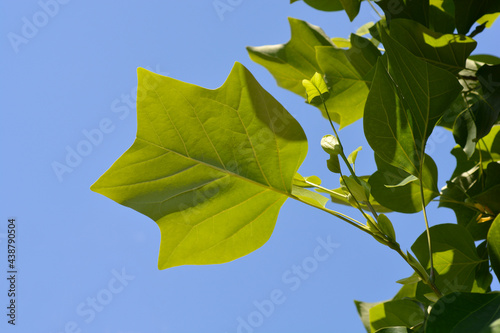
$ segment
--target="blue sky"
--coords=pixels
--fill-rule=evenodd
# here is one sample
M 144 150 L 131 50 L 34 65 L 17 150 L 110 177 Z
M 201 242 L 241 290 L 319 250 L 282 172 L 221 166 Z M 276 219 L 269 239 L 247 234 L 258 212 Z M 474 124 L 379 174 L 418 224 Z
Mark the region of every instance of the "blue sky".
M 160 236 L 158 227 L 149 218 L 89 190 L 90 185 L 131 145 L 135 137 L 136 123 L 134 100 L 137 67 L 144 67 L 161 74 L 209 88 L 216 88 L 223 83 L 235 61 L 243 63 L 267 90 L 273 94 L 303 126 L 309 141 L 309 155 L 300 170 L 303 175 L 318 174 L 330 188 L 338 186 L 337 179 L 326 170 L 326 156 L 319 145 L 322 136 L 331 132 L 327 122 L 299 97 L 278 87 L 268 72 L 250 60 L 244 47 L 287 42 L 290 36 L 287 17 L 299 18 L 322 27 L 330 37 L 346 37 L 364 23 L 378 19 L 369 7 L 363 6 L 360 17 L 351 24 L 344 13 L 322 13 L 299 3 L 290 5 L 288 1 L 240 0 L 221 0 L 232 8 L 219 16 L 211 1 L 129 1 L 118 4 L 110 1 L 30 0 L 1 3 L 0 38 L 3 110 L 1 115 L 2 187 L 0 241 L 1 274 L 6 274 L 5 238 L 8 217 L 17 219 L 17 259 L 18 269 L 17 326 L 6 324 L 7 284 L 5 277 L 0 280 L 1 332 L 69 332 L 137 333 L 160 332 L 363 332 L 352 299 L 372 302 L 388 299 L 399 289 L 396 280 L 411 275 L 411 270 L 392 252 L 352 227 L 323 213 L 294 202 L 284 203 L 273 236 L 262 248 L 243 258 L 223 265 L 178 267 L 159 271 L 157 265 Z M 450 133 L 440 130 L 430 138 L 429 153 L 443 170 L 439 176 L 441 187 L 455 166 L 449 151 L 455 145 Z M 342 130 L 341 136 L 348 151 L 363 145 L 357 164 L 359 173 L 372 174 L 375 168 L 371 151 L 361 135 L 362 122 Z M 422 215 L 392 215 L 400 243 L 407 249 L 424 229 Z M 474 53 L 500 54 L 498 25 L 477 37 L 480 46 Z M 453 211 L 430 207 L 431 223 L 454 221 Z M 56 163 L 67 164 L 66 172 L 53 172 Z M 295 266 L 305 266 L 310 273 L 297 273 Z M 77 150 L 85 152 L 80 158 L 67 157 Z M 321 253 L 321 262 L 314 259 L 314 253 Z

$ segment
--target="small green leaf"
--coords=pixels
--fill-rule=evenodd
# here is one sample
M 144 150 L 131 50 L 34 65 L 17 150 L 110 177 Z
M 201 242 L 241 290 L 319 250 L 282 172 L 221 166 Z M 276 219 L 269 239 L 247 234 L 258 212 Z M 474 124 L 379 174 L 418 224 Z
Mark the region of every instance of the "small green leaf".
M 321 180 L 319 177 L 315 176 L 304 177 L 298 173 L 296 173 L 293 180 L 293 185 L 307 188 L 310 187 L 315 187 L 313 186 L 316 185 L 321 185 Z M 314 185 L 312 185 L 311 183 L 315 184 Z
M 409 277 L 398 280 L 395 282 L 397 283 L 405 285 L 408 284 L 414 284 L 420 282 L 421 280 L 420 276 L 414 274 Z
M 336 47 L 341 48 L 349 48 L 351 47 L 351 43 L 349 39 L 338 37 L 334 37 L 336 38 L 331 38 L 331 40 L 335 45 Z
M 463 149 L 467 157 L 470 158 L 475 150 L 477 139 L 477 128 L 475 123 L 473 111 L 469 108 L 468 108 L 460 114 L 455 120 L 453 127 L 453 136 L 456 143 L 460 145 Z
M 433 292 L 429 293 L 424 294 L 424 297 L 427 298 L 430 302 L 434 303 L 438 301 L 439 297 Z
M 321 74 L 320 75 L 317 71 L 310 80 L 304 79 L 302 82 L 302 84 L 306 90 L 307 98 L 308 103 L 316 105 L 319 105 L 323 103 L 327 100 L 329 96 L 329 92 L 325 82 Z
M 331 201 L 334 203 L 340 204 L 348 206 L 353 206 L 346 196 L 345 188 L 339 187 L 340 188 L 333 189 L 328 192 L 325 191 L 324 193 L 329 193 L 331 196 Z M 387 208 L 383 206 L 376 201 L 370 193 L 370 202 L 373 208 L 378 212 L 390 212 L 393 211 Z M 362 209 L 368 210 L 368 207 L 364 204 L 360 202 Z M 364 180 L 368 180 L 367 176 L 357 177 Z M 318 192 L 322 192 L 322 190 L 317 189 Z
M 323 208 L 325 207 L 327 202 L 328 202 L 328 198 L 325 197 L 316 192 L 311 191 L 299 186 L 293 186 L 292 189 L 292 195 L 293 195 L 301 200 L 306 202 L 312 205 L 318 207 Z
M 327 161 L 327 167 L 329 170 L 330 171 L 334 173 L 341 173 L 341 169 L 339 160 L 338 155 L 335 155 L 331 154 L 329 159 Z
M 368 216 L 367 223 L 367 225 L 370 230 L 373 233 L 378 234 L 376 233 L 381 234 L 381 231 L 379 227 L 376 223 L 371 216 Z
M 362 147 L 361 146 L 349 154 L 348 158 L 348 162 L 353 165 L 354 165 L 358 154 L 362 149 Z
M 337 155 L 341 153 L 342 152 L 342 148 L 338 139 L 338 138 L 333 135 L 329 134 L 322 137 L 321 141 L 321 145 L 324 151 L 329 154 L 332 155 Z
M 394 228 L 391 221 L 389 219 L 386 215 L 382 214 L 378 215 L 377 223 L 379 227 L 379 228 L 390 240 L 395 241 L 396 241 L 396 236 Z
M 351 176 L 343 176 L 340 181 L 341 185 L 343 185 L 347 187 L 351 194 L 355 197 L 358 202 L 367 202 L 370 194 L 370 186 L 367 182 L 363 180 L 358 178 L 360 180 L 361 184 L 360 184 Z
M 370 323 L 372 332 L 375 332 L 380 329 L 397 326 L 412 327 L 421 324 L 424 320 L 425 316 L 421 306 L 410 300 L 396 300 L 382 303 L 375 306 L 370 309 L 369 312 Z
M 393 185 L 384 185 L 385 187 L 390 188 L 401 187 L 406 185 L 412 182 L 417 181 L 418 181 L 418 178 L 413 175 L 410 175 L 397 184 Z
M 483 333 L 498 333 L 498 320 L 500 317 L 500 293 L 494 293 L 484 294 L 474 293 L 454 292 L 440 298 L 437 303 L 433 306 L 429 314 L 425 329 L 425 333 L 470 333 L 474 332 Z
M 406 254 L 410 265 L 419 272 L 420 272 L 423 277 L 427 277 L 428 276 L 427 272 L 420 262 L 409 252 L 408 253 L 408 250 Z
M 500 280 L 500 215 L 498 215 L 493 222 L 490 228 L 487 236 L 488 246 L 488 252 L 490 259 L 492 267 L 496 275 L 498 280 Z
M 368 303 L 355 300 L 355 303 L 357 311 L 364 326 L 368 333 L 371 333 L 370 326 L 369 312 L 371 308 L 381 303 L 381 302 Z

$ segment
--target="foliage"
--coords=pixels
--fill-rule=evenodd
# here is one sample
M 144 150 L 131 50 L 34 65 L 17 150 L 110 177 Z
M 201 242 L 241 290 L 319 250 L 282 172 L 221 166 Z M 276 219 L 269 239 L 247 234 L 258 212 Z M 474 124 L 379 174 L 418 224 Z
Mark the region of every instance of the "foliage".
M 319 209 L 352 225 L 398 253 L 414 270 L 413 276 L 398 281 L 403 286 L 390 301 L 375 303 L 355 302 L 367 332 L 500 332 L 500 294 L 491 291 L 492 271 L 500 279 L 500 59 L 492 55 L 471 55 L 477 44 L 473 38 L 491 25 L 500 12 L 500 2 L 472 0 L 382 0 L 368 3 L 380 16 L 380 22 L 366 25 L 348 39 L 328 37 L 319 27 L 290 17 L 291 39 L 285 44 L 248 47 L 250 58 L 268 69 L 280 86 L 301 96 L 331 123 L 333 134 L 324 135 L 321 144 L 327 155 L 327 169 L 340 176 L 340 188 L 324 188 L 317 176 L 303 177 L 297 172 L 307 153 L 306 136 L 298 123 L 255 79 L 243 65 L 236 63 L 226 82 L 219 89 L 209 90 L 139 69 L 138 111 L 138 130 L 135 142 L 90 189 L 155 219 L 161 230 L 159 269 L 188 264 L 210 264 L 228 262 L 256 250 L 270 238 L 282 203 L 290 198 Z M 438 166 L 426 152 L 426 142 L 437 125 L 452 130 L 457 145 L 451 152 L 458 162 L 453 174 L 440 191 L 438 185 Z M 357 175 L 354 166 L 361 147 L 347 156 L 334 122 L 342 128 L 362 118 L 365 138 L 373 150 L 377 170 L 371 175 Z M 411 247 L 412 253 L 401 249 L 388 213 L 422 213 L 426 228 Z M 361 0 L 303 0 L 310 6 L 323 11 L 345 11 L 352 21 L 360 10 Z M 436 197 L 443 207 L 453 209 L 457 217 L 457 224 L 428 225 L 426 205 Z M 361 211 L 361 221 L 331 209 L 335 205 L 350 205 Z

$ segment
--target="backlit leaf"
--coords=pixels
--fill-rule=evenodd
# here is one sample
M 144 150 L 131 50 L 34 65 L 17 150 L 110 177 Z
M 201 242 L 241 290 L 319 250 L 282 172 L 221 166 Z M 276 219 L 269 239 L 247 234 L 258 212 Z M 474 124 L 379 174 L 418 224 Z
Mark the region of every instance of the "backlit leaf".
M 155 220 L 161 231 L 159 269 L 188 264 L 212 264 L 228 262 L 252 252 L 264 244 L 271 235 L 281 206 L 288 197 L 296 198 L 292 192 L 292 180 L 306 155 L 307 147 L 305 134 L 295 119 L 270 95 L 258 83 L 246 68 L 237 62 L 224 85 L 217 89 L 210 90 L 155 74 L 143 69 L 138 69 L 138 130 L 135 142 L 91 188 L 123 205 L 130 207 Z
M 471 291 L 474 282 L 476 267 L 482 262 L 477 253 L 472 236 L 467 231 L 464 227 L 454 224 L 439 224 L 430 228 L 430 232 L 433 252 L 434 268 L 436 273 L 435 282 L 437 286 L 443 294 L 458 291 Z M 411 248 L 419 260 L 425 268 L 430 269 L 430 264 L 427 237 L 427 233 L 423 232 L 417 239 Z
M 475 293 L 461 293 L 457 292 L 441 297 L 433 307 L 429 314 L 429 320 L 426 321 L 425 333 L 470 333 L 474 332 L 483 333 L 498 333 L 498 321 L 500 317 L 500 293 L 483 294 Z

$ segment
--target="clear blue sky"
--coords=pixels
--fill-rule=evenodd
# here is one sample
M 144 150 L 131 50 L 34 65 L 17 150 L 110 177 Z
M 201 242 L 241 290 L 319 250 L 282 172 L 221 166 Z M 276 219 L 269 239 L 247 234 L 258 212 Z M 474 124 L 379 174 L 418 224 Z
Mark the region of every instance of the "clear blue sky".
M 320 26 L 332 37 L 345 37 L 367 21 L 376 20 L 371 9 L 364 5 L 360 17 L 351 24 L 344 13 L 322 13 L 299 3 L 290 5 L 289 1 L 239 0 L 221 0 L 234 5 L 221 18 L 214 9 L 212 1 L 109 1 L 30 0 L 1 2 L 0 41 L 1 55 L 2 109 L 0 125 L 2 160 L 1 168 L 2 188 L 0 235 L 0 331 L 56 333 L 67 332 L 138 333 L 161 332 L 239 332 L 266 332 L 363 332 L 352 299 L 374 302 L 391 298 L 399 287 L 394 281 L 409 275 L 411 271 L 398 256 L 352 227 L 299 203 L 287 202 L 282 209 L 273 235 L 268 243 L 254 253 L 230 263 L 212 266 L 188 266 L 159 271 L 156 267 L 160 238 L 158 226 L 148 218 L 89 190 L 89 186 L 131 145 L 135 137 L 136 119 L 133 101 L 136 83 L 136 68 L 141 67 L 204 87 L 215 88 L 222 84 L 235 61 L 242 62 L 256 77 L 301 123 L 309 139 L 309 155 L 300 170 L 303 175 L 318 174 L 330 188 L 338 186 L 337 179 L 326 170 L 325 155 L 319 145 L 320 137 L 332 131 L 318 112 L 291 93 L 278 87 L 268 72 L 248 59 L 245 46 L 285 43 L 290 37 L 287 16 L 298 18 Z M 18 224 L 18 272 L 17 325 L 12 327 L 6 323 L 7 290 L 5 237 L 8 217 L 16 217 Z M 362 126 L 360 121 L 342 131 L 341 135 L 347 150 L 364 147 L 358 158 L 359 173 L 371 174 L 374 170 L 372 153 L 360 134 Z M 431 138 L 430 153 L 444 170 L 440 175 L 440 187 L 451 173 L 454 161 L 449 153 L 454 144 L 451 134 L 443 131 Z M 421 214 L 393 216 L 400 242 L 405 249 L 425 229 Z M 488 51 L 499 56 L 498 25 L 477 38 L 480 43 L 477 53 Z M 53 169 L 54 163 L 66 164 L 67 153 L 78 148 L 87 154 L 80 159 L 73 158 L 66 172 L 58 177 Z M 454 212 L 431 205 L 431 223 L 454 221 Z M 318 238 L 335 244 L 328 252 L 321 250 L 323 261 L 314 261 L 312 257 L 319 244 Z M 293 265 L 305 265 L 311 273 L 301 275 L 293 271 Z M 91 144 L 85 142 L 95 128 L 100 128 L 103 136 L 95 135 Z M 13 34 L 23 37 L 12 43 Z

